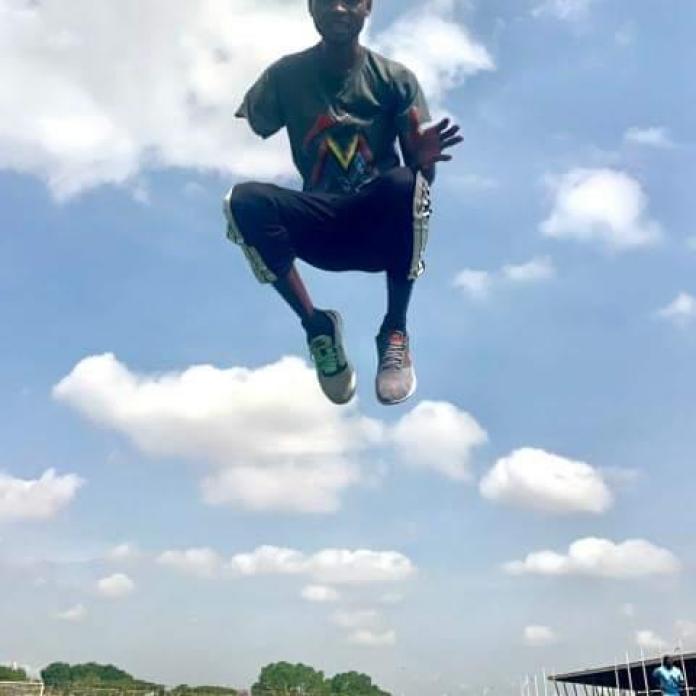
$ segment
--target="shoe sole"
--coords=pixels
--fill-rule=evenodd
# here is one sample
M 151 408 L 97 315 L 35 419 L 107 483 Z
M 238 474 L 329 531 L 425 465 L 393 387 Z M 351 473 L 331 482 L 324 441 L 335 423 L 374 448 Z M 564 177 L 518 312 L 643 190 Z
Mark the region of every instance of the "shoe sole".
M 385 406 L 398 405 L 405 402 L 413 396 L 417 389 L 417 379 L 414 371 L 414 377 L 412 386 L 408 393 L 405 396 L 398 400 L 386 400 L 381 397 L 378 390 L 375 384 L 375 389 L 376 397 L 379 403 Z

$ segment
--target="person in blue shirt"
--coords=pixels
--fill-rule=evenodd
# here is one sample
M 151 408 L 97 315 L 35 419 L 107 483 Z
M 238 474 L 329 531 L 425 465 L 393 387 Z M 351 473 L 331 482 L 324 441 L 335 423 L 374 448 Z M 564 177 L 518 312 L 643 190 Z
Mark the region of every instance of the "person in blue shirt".
M 679 696 L 683 690 L 685 685 L 684 675 L 680 669 L 674 665 L 672 657 L 667 655 L 663 657 L 662 665 L 653 671 L 653 678 L 656 684 L 664 696 Z

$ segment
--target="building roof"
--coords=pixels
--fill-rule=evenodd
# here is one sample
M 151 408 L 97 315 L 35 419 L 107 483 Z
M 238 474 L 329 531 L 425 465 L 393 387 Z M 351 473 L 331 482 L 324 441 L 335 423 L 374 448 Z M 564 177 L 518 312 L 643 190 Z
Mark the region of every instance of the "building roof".
M 624 662 L 603 667 L 549 676 L 550 680 L 560 687 L 559 691 L 564 695 L 567 691 L 567 686 L 564 691 L 563 685 L 578 685 L 612 688 L 645 693 L 657 687 L 651 677 L 653 670 L 661 664 L 662 657 L 631 662 L 629 666 Z M 684 673 L 687 686 L 692 688 L 696 687 L 696 652 L 682 655 L 674 655 L 674 662 Z M 576 695 L 572 688 L 570 694 Z

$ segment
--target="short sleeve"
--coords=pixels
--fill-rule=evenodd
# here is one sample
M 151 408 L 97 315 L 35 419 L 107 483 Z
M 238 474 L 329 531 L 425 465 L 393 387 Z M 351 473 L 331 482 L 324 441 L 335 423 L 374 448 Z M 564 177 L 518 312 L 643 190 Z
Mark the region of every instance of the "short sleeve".
M 396 101 L 396 113 L 397 127 L 400 134 L 406 136 L 410 130 L 411 119 L 417 118 L 419 125 L 430 121 L 431 117 L 426 99 L 421 87 L 415 75 L 408 68 L 403 68 L 395 77 Z
M 264 138 L 268 138 L 282 128 L 286 123 L 279 97 L 278 88 L 278 80 L 275 66 L 272 66 L 265 71 L 248 91 L 235 115 L 239 118 L 245 118 L 254 132 Z

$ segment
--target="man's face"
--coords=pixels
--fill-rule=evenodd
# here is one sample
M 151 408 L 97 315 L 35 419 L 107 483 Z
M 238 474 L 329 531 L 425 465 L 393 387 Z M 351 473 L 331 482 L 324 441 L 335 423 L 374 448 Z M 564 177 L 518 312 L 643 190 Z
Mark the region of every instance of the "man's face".
M 341 44 L 350 43 L 358 37 L 372 8 L 372 0 L 309 0 L 309 8 L 318 32 L 327 43 Z
M 668 669 L 672 669 L 673 665 L 673 659 L 668 656 L 664 658 L 664 666 Z

